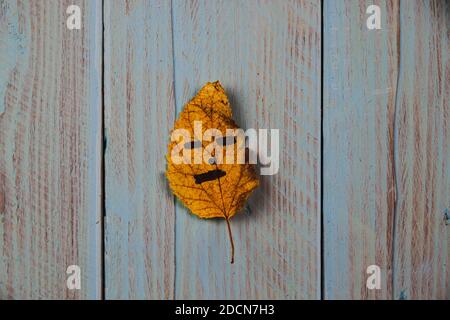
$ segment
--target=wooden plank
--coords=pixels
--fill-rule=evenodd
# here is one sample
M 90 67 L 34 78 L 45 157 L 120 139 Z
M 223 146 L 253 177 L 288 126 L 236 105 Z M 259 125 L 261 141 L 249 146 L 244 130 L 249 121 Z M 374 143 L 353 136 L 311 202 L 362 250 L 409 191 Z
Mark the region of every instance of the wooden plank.
M 321 10 L 319 1 L 217 1 L 173 1 L 175 92 L 177 113 L 207 81 L 220 80 L 229 96 L 235 119 L 242 128 L 265 128 L 280 129 L 280 169 L 278 175 L 261 177 L 261 186 L 251 198 L 248 210 L 231 220 L 235 240 L 235 264 L 229 264 L 230 249 L 225 220 L 202 220 L 192 216 L 179 202 L 176 207 L 176 298 L 239 299 L 320 299 L 320 103 Z
M 101 7 L 98 1 L 17 1 L 9 0 L 0 2 L 0 162 L 0 299 L 91 299 L 101 297 L 101 209 L 100 205 L 101 121 L 101 26 Z M 82 30 L 68 30 L 66 26 L 66 9 L 71 3 L 82 7 Z M 66 268 L 74 264 L 81 267 L 81 290 L 68 290 L 66 286 Z
M 106 298 L 111 299 L 163 299 L 174 298 L 174 227 L 175 212 L 173 198 L 167 187 L 165 175 L 165 155 L 171 127 L 174 121 L 175 107 L 173 97 L 173 83 L 171 25 L 171 5 L 169 1 L 112 1 L 104 1 L 105 37 L 105 182 L 106 229 L 105 258 Z
M 324 80 L 323 107 L 323 196 L 324 238 L 324 298 L 329 299 L 386 299 L 392 297 L 392 267 L 393 229 L 395 205 L 394 138 L 395 109 L 399 58 L 399 1 L 361 1 L 357 0 L 339 1 L 324 1 Z M 380 5 L 382 18 L 382 30 L 369 30 L 366 26 L 366 8 L 372 4 Z M 368 290 L 366 286 L 367 267 L 374 264 L 382 268 L 381 290 Z
M 450 52 L 449 41 L 450 1 L 401 1 L 400 68 L 398 90 L 396 128 L 396 163 L 398 194 L 395 230 L 395 247 L 394 299 L 450 299 L 450 228 L 444 214 L 450 209 Z
M 449 235 L 444 216 L 449 204 L 449 168 L 446 161 L 449 157 L 448 139 L 449 95 L 448 33 L 449 4 L 439 1 L 379 1 L 382 17 L 382 30 L 371 31 L 366 28 L 366 9 L 374 1 L 326 1 L 324 9 L 324 50 L 328 54 L 324 56 L 323 173 L 324 257 L 325 298 L 361 298 L 365 299 L 386 298 L 449 298 Z M 367 290 L 366 285 L 366 268 L 372 264 L 380 265 L 382 273 L 381 290 Z

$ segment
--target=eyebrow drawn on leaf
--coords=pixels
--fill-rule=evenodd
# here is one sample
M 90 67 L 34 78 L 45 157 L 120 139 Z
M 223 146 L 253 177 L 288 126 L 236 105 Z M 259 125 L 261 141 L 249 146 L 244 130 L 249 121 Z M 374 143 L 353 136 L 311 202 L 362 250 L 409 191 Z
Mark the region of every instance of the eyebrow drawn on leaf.
M 185 149 L 193 149 L 200 148 L 202 147 L 202 143 L 200 141 L 196 140 L 192 141 L 190 141 L 185 143 L 184 146 Z
M 231 145 L 236 144 L 237 140 L 238 139 L 234 136 L 227 136 L 223 137 L 216 139 L 216 143 L 222 146 Z

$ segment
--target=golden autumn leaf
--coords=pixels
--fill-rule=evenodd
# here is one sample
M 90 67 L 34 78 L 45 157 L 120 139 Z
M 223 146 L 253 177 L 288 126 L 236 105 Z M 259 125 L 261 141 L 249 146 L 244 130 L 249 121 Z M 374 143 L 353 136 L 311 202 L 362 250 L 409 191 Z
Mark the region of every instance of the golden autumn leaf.
M 171 141 L 168 147 L 167 160 L 167 170 L 166 174 L 172 191 L 191 212 L 201 218 L 222 218 L 226 219 L 231 246 L 231 263 L 234 263 L 234 247 L 230 224 L 230 220 L 244 205 L 251 193 L 259 184 L 254 165 L 250 164 L 245 160 L 245 156 L 248 151 L 245 147 L 245 140 L 242 135 L 236 133 L 239 129 L 232 118 L 232 113 L 227 96 L 219 81 L 212 83 L 207 83 L 190 102 L 186 104 L 174 126 Z

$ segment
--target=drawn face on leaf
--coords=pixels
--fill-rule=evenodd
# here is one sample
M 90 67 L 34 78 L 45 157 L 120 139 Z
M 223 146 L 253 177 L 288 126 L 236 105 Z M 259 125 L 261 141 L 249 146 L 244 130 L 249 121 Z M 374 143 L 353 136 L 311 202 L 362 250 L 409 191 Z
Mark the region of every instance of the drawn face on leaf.
M 223 218 L 228 220 L 240 210 L 251 193 L 258 185 L 258 179 L 256 175 L 254 166 L 243 161 L 242 154 L 245 158 L 245 140 L 242 134 L 235 135 L 238 128 L 233 120 L 230 105 L 223 89 L 219 82 L 206 84 L 198 93 L 184 108 L 174 126 L 174 131 L 185 131 L 184 136 L 172 137 L 173 141 L 169 144 L 167 158 L 168 163 L 167 174 L 170 186 L 174 193 L 192 213 L 202 218 Z M 174 161 L 174 155 L 183 160 L 184 161 Z

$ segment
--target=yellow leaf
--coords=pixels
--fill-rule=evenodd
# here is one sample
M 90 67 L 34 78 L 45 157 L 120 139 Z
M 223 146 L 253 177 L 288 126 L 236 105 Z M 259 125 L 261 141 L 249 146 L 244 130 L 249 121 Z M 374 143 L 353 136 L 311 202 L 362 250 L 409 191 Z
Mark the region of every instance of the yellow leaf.
M 229 219 L 235 215 L 244 205 L 247 199 L 259 183 L 254 166 L 246 161 L 237 161 L 245 148 L 245 140 L 234 136 L 227 136 L 227 129 L 237 130 L 238 128 L 232 118 L 232 113 L 227 97 L 219 81 L 212 83 L 207 83 L 190 102 L 186 104 L 174 126 L 174 130 L 184 130 L 188 135 L 173 141 L 168 145 L 167 161 L 168 165 L 166 174 L 172 191 L 191 212 L 201 218 L 222 218 L 226 219 L 231 245 L 231 264 L 234 260 L 234 246 Z M 176 164 L 173 160 L 173 154 L 178 155 L 184 160 L 180 147 L 181 145 L 192 163 L 185 161 Z M 210 141 L 205 141 L 204 134 L 216 128 L 222 136 L 213 136 Z M 202 155 L 201 161 L 194 162 L 196 152 Z M 201 130 L 196 130 L 198 124 L 201 124 Z M 232 161 L 227 161 L 227 154 Z

